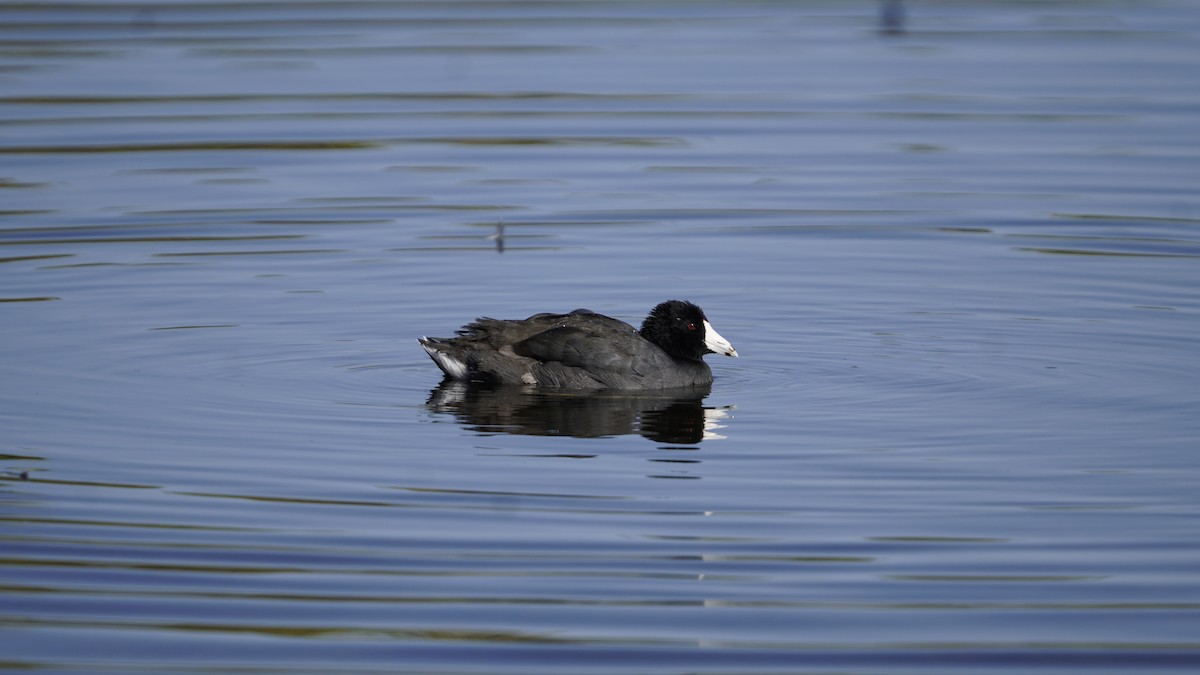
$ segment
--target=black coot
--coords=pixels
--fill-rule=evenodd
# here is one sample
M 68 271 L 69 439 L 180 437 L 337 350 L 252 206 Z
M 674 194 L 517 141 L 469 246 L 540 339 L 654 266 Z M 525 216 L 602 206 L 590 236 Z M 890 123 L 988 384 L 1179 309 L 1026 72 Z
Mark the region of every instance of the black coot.
M 522 320 L 501 320 L 481 318 L 459 330 L 455 338 L 420 338 L 420 344 L 449 379 L 498 384 L 520 384 L 544 387 L 586 389 L 605 388 L 631 390 L 670 388 L 712 384 L 712 372 L 702 358 L 708 352 L 737 357 L 734 347 L 714 330 L 699 307 L 689 302 L 673 300 L 661 303 L 652 310 L 638 330 L 622 321 L 581 308 L 567 314 L 541 313 Z

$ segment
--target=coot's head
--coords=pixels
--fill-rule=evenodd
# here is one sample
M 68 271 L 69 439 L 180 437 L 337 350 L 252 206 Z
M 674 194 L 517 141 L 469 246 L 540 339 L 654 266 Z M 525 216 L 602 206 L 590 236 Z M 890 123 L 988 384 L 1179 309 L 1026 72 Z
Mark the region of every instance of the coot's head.
M 715 331 L 699 307 L 687 301 L 671 300 L 659 304 L 650 313 L 644 321 L 639 332 L 643 337 L 677 358 L 699 360 L 707 353 L 717 353 L 737 357 L 737 352 L 731 344 Z

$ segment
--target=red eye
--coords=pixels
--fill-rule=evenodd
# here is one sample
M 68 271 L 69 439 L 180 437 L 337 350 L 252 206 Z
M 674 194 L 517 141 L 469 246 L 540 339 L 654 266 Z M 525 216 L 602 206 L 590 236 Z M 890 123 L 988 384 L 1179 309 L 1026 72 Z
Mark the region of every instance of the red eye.
M 687 327 L 687 330 L 691 331 L 695 331 L 697 328 L 696 324 L 693 322 L 689 322 L 686 327 Z

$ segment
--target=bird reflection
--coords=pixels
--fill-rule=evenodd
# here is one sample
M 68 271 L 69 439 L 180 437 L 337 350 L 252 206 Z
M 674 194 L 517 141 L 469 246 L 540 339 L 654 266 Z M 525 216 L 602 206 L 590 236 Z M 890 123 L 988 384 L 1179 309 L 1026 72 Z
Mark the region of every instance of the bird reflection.
M 592 392 L 558 391 L 516 386 L 493 386 L 457 381 L 445 381 L 432 390 L 426 406 L 434 412 L 453 415 L 465 428 L 483 434 L 509 434 L 590 438 L 631 434 L 639 434 L 655 442 L 674 444 L 693 444 L 722 437 L 716 433 L 722 418 L 728 415 L 728 408 L 703 407 L 703 400 L 710 392 L 710 386 L 654 391 L 622 392 L 608 390 Z

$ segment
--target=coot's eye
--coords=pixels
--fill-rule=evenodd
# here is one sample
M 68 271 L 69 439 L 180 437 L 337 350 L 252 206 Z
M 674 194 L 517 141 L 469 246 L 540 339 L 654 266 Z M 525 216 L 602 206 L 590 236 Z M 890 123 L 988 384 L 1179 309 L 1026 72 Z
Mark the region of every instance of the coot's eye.
M 697 328 L 696 324 L 693 322 L 689 322 L 686 327 L 688 331 L 695 331 Z

